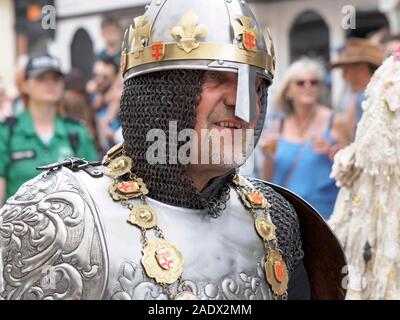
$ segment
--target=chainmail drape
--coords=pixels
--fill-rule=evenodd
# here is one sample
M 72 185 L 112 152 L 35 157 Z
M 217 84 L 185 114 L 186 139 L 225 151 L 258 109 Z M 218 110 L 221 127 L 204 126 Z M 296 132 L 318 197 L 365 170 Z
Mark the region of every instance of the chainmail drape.
M 197 191 L 189 177 L 185 174 L 186 166 L 182 164 L 171 164 L 169 160 L 169 148 L 179 149 L 186 142 L 174 142 L 170 144 L 168 138 L 169 134 L 169 121 L 177 121 L 177 132 L 186 129 L 194 129 L 196 121 L 196 115 L 195 110 L 200 100 L 204 71 L 196 70 L 184 70 L 180 69 L 150 73 L 131 78 L 125 81 L 121 102 L 120 116 L 127 154 L 133 159 L 135 173 L 143 179 L 149 188 L 149 197 L 171 205 L 196 209 L 204 209 L 212 216 L 216 217 L 224 209 L 229 198 L 229 186 L 234 174 L 229 174 L 222 180 L 218 178 L 217 192 L 210 192 L 211 196 L 206 197 Z M 146 151 L 155 141 L 146 141 L 146 135 L 150 129 L 161 129 L 167 136 L 166 164 L 149 164 L 146 158 Z M 267 84 L 262 87 L 262 110 L 266 109 Z
M 271 206 L 270 211 L 271 219 L 277 228 L 276 233 L 280 248 L 282 250 L 283 256 L 288 268 L 289 272 L 292 273 L 300 260 L 303 258 L 304 254 L 302 246 L 299 222 L 296 212 L 292 205 L 281 195 L 270 187 L 263 181 L 255 179 L 249 179 L 250 182 L 259 190 L 264 194 Z

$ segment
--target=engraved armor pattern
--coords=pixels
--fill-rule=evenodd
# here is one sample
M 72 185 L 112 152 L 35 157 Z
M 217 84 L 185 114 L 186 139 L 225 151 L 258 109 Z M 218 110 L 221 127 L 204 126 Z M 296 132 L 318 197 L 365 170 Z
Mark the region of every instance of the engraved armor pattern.
M 262 269 L 263 261 L 259 261 L 257 269 L 252 272 L 240 272 L 242 273 L 227 276 L 215 282 L 198 281 L 194 282 L 189 279 L 186 283 L 193 293 L 202 300 L 272 300 L 272 294 L 265 280 L 265 277 Z M 140 265 L 127 261 L 121 266 L 120 275 L 111 296 L 111 300 L 167 300 L 167 297 L 160 286 L 146 276 L 144 270 Z M 172 292 L 177 292 L 177 284 L 172 287 Z
M 107 267 L 105 249 L 102 232 L 93 205 L 87 200 L 91 197 L 84 197 L 85 191 L 79 187 L 79 183 L 67 169 L 60 172 L 51 172 L 43 174 L 23 185 L 19 190 L 0 211 L 0 255 L 1 259 L 0 294 L 1 299 L 43 299 L 47 300 L 68 299 L 97 299 L 102 297 L 106 281 Z

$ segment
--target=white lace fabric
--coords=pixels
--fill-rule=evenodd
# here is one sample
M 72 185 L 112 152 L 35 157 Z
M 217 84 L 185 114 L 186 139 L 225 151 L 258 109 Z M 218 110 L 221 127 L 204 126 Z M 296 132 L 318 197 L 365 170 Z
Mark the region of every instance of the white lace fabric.
M 347 299 L 400 299 L 400 138 L 400 52 L 388 58 L 375 73 L 366 90 L 367 99 L 363 104 L 363 115 L 358 125 L 355 140 L 351 145 L 341 151 L 336 155 L 331 176 L 337 181 L 337 185 L 341 187 L 334 210 L 329 223 L 343 245 L 349 263 L 348 272 L 348 288 Z M 369 245 L 371 249 L 364 249 Z

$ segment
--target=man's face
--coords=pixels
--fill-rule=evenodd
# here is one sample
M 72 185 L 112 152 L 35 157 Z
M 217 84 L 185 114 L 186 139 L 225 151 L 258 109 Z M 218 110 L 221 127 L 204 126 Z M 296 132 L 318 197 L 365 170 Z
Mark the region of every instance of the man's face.
M 121 41 L 121 33 L 120 29 L 116 26 L 112 25 L 106 25 L 108 26 L 104 26 L 101 31 L 102 32 L 102 36 L 105 42 L 107 47 L 110 46 L 112 47 L 120 43 Z
M 366 77 L 370 78 L 369 68 L 368 64 L 362 63 L 353 63 L 355 64 L 350 64 L 342 66 L 343 77 L 348 84 L 349 84 L 353 91 L 358 91 L 364 88 L 360 88 L 360 83 L 364 83 L 364 82 L 369 80 L 369 79 L 362 81 L 364 77 Z
M 97 61 L 94 66 L 94 79 L 97 87 L 97 91 L 103 94 L 106 93 L 111 86 L 115 78 L 116 74 L 114 67 L 110 64 L 107 64 L 101 61 Z
M 202 93 L 200 102 L 196 110 L 197 118 L 195 129 L 198 139 L 198 154 L 193 155 L 201 165 L 207 164 L 229 168 L 239 167 L 243 162 L 234 159 L 247 158 L 249 148 L 253 142 L 254 132 L 258 120 L 260 116 L 260 101 L 258 93 L 262 80 L 261 78 L 257 79 L 255 96 L 257 96 L 257 117 L 248 123 L 235 116 L 237 88 L 237 82 L 238 78 L 237 73 L 212 71 L 206 71 L 204 77 L 204 81 L 202 87 Z M 209 157 L 204 157 L 204 152 L 208 152 Z M 204 159 L 209 163 L 204 163 Z

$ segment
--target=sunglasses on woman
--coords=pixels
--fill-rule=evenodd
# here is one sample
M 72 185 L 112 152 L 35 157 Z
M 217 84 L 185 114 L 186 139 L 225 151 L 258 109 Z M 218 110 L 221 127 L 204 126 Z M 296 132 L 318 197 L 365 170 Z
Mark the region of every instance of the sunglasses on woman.
M 318 86 L 320 84 L 320 80 L 316 79 L 313 79 L 309 80 L 297 80 L 296 79 L 295 84 L 300 87 L 303 87 L 307 84 L 305 83 L 309 83 L 311 86 L 315 87 L 313 86 Z

